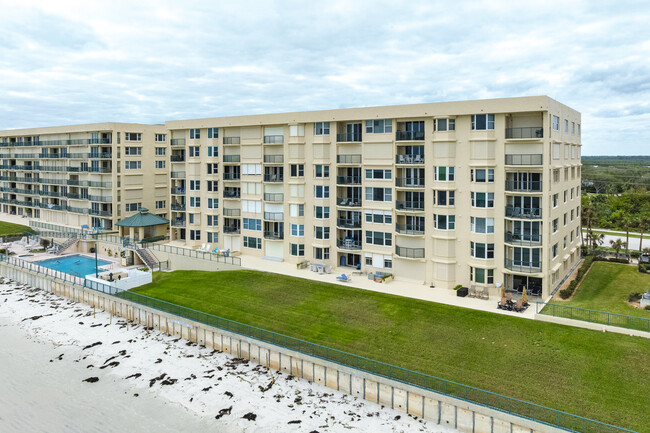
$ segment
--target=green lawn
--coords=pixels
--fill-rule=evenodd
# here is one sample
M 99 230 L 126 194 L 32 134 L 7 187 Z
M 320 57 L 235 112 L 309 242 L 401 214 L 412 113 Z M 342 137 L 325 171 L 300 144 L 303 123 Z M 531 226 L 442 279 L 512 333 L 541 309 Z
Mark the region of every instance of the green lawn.
M 557 301 L 558 304 L 625 315 L 641 317 L 650 319 L 650 311 L 637 309 L 627 304 L 628 296 L 632 293 L 643 293 L 650 290 L 650 274 L 645 274 L 638 272 L 637 267 L 623 264 L 603 262 L 596 261 L 585 276 L 572 299 L 565 302 Z
M 35 232 L 28 226 L 11 223 L 5 222 L 0 221 L 0 237 L 8 236 L 21 235 L 26 231 L 31 233 Z
M 143 294 L 223 317 L 425 373 L 631 429 L 645 430 L 650 420 L 646 405 L 650 385 L 650 344 L 648 340 L 610 333 L 604 333 L 450 306 L 275 274 L 242 270 L 217 272 L 179 271 L 168 273 L 154 272 L 154 282 L 137 290 Z

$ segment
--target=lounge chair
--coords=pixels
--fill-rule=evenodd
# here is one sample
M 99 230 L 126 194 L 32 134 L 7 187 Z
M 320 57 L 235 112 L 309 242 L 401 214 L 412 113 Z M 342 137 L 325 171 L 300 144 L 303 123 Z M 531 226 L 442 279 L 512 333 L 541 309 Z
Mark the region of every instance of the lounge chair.
M 229 257 L 230 251 L 230 249 L 228 249 L 224 251 L 223 254 L 225 257 Z
M 345 274 L 341 274 L 341 275 L 336 277 L 336 280 L 344 282 L 348 282 L 351 281 L 351 278 Z
M 208 243 L 203 251 L 204 252 L 210 252 L 211 248 L 211 244 Z
M 219 247 L 217 246 L 212 252 L 212 254 L 217 254 L 218 256 L 219 252 Z

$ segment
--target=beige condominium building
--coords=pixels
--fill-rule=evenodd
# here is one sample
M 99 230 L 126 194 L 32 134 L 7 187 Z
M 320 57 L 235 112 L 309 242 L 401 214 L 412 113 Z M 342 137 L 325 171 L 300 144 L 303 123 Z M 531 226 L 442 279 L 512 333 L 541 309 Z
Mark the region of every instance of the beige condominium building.
M 306 260 L 333 265 L 339 272 L 359 268 L 365 272 L 389 272 L 399 279 L 411 280 L 436 287 L 451 288 L 457 285 L 487 287 L 496 295 L 498 282 L 511 289 L 526 286 L 530 293 L 548 295 L 570 271 L 580 258 L 580 113 L 547 96 L 499 99 L 168 121 L 170 186 L 168 195 L 172 240 L 193 247 L 204 245 L 294 263 Z
M 167 132 L 163 125 L 147 125 L 123 123 L 97 123 L 92 124 L 0 131 L 0 209 L 2 213 L 30 217 L 45 222 L 79 228 L 84 226 L 112 231 L 116 222 L 135 213 L 144 206 L 153 213 L 168 216 L 169 155 Z

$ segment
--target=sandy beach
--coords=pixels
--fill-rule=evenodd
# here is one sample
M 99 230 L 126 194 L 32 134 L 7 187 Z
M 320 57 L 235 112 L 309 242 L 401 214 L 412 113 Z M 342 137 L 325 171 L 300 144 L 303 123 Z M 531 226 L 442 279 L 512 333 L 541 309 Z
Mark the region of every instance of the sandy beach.
M 43 432 L 147 432 L 151 431 L 288 432 L 451 432 L 455 431 L 306 381 L 300 380 L 195 344 L 132 324 L 108 314 L 37 289 L 0 279 L 0 341 L 4 344 L 0 356 L 0 414 L 0 431 Z

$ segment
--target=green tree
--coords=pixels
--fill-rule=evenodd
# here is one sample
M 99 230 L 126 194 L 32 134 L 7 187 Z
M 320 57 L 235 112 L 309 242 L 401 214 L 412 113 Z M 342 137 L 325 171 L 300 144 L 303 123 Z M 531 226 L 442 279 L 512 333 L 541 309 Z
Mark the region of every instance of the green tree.
M 610 244 L 613 249 L 614 249 L 616 254 L 616 258 L 618 259 L 620 250 L 624 248 L 627 248 L 627 244 L 624 242 L 619 238 L 615 239 L 617 240 L 610 240 Z
M 643 238 L 644 234 L 650 227 L 650 212 L 647 211 L 639 215 L 637 222 L 637 226 L 640 232 L 639 252 L 641 252 L 643 248 Z

